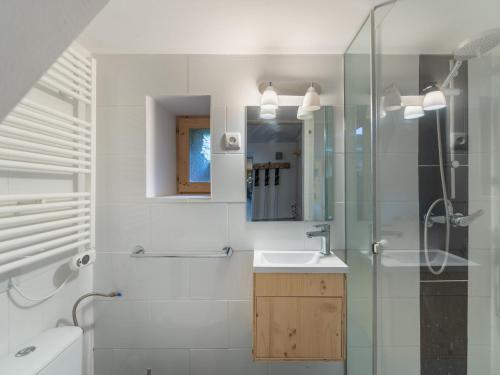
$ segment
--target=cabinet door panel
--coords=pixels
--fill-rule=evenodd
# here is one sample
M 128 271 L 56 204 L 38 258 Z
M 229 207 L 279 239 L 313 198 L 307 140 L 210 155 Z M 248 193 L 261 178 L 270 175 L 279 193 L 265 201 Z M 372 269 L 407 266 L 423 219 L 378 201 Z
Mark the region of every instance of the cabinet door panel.
M 343 298 L 304 297 L 257 297 L 255 301 L 256 324 L 255 341 L 255 358 L 309 359 L 342 360 L 343 355 L 342 334 Z

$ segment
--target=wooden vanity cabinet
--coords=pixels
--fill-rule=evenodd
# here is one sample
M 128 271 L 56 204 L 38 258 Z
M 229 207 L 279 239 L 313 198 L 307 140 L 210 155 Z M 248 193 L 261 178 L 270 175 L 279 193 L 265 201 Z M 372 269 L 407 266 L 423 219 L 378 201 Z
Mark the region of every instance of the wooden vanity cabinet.
M 345 361 L 345 274 L 256 273 L 254 277 L 253 326 L 253 352 L 254 360 L 305 361 Z

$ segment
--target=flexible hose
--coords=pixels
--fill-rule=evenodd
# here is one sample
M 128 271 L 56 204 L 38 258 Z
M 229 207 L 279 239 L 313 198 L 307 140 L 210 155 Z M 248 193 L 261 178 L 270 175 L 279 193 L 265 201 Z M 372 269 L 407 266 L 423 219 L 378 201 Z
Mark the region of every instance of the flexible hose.
M 424 251 L 426 264 L 430 272 L 435 275 L 440 275 L 446 267 L 449 255 L 449 248 L 451 225 L 450 221 L 451 215 L 450 211 L 451 207 L 451 203 L 448 199 L 446 183 L 445 179 L 444 166 L 441 137 L 441 129 L 439 111 L 436 111 L 436 123 L 438 147 L 439 166 L 442 192 L 443 197 L 438 199 L 431 204 L 425 216 L 424 225 Z M 446 236 L 445 239 L 445 255 L 442 264 L 438 270 L 435 270 L 430 261 L 428 245 L 428 227 L 430 216 L 434 207 L 441 201 L 444 203 L 445 213 Z
M 52 297 L 62 290 L 69 280 L 73 274 L 73 272 L 70 272 L 70 273 L 67 277 L 61 284 L 61 285 L 47 295 L 40 297 L 31 297 L 26 294 L 15 284 L 13 279 L 10 279 L 9 282 L 10 287 L 13 289 L 21 296 L 25 299 L 32 302 L 41 302 L 46 300 Z
M 120 297 L 123 295 L 119 292 L 112 292 L 107 294 L 101 293 L 88 293 L 83 295 L 79 298 L 76 301 L 73 306 L 72 312 L 73 324 L 78 327 L 79 325 L 76 313 L 78 305 L 80 304 L 80 302 L 87 298 L 94 296 L 106 297 L 111 298 L 116 297 Z

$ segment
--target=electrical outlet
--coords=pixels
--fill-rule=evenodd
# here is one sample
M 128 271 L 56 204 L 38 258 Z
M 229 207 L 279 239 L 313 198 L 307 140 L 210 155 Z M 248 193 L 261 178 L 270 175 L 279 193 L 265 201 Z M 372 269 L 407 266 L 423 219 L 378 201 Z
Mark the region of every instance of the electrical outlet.
M 226 150 L 239 150 L 241 147 L 241 137 L 240 133 L 234 132 L 229 132 L 224 134 L 224 146 Z
M 86 251 L 78 254 L 74 256 L 71 260 L 69 265 L 71 270 L 76 271 L 80 269 L 90 265 L 94 263 L 96 258 L 96 254 L 95 251 L 89 250 L 91 251 Z

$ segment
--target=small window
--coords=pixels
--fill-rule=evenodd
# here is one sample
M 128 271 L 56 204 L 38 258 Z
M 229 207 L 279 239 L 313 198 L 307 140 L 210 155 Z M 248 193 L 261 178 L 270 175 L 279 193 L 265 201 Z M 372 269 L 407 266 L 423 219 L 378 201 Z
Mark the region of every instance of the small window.
M 210 167 L 211 159 L 210 122 L 209 117 L 177 117 L 177 124 L 177 190 L 179 194 L 191 193 L 204 194 L 210 194 Z

